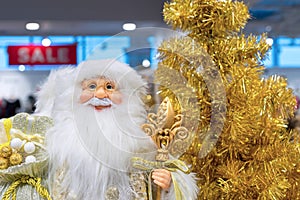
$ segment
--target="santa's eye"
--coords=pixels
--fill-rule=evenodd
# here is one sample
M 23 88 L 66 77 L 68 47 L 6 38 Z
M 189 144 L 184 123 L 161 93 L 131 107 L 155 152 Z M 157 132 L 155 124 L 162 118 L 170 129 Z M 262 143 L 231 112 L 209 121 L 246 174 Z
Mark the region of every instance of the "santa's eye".
M 106 89 L 110 90 L 114 89 L 114 87 L 111 83 L 107 83 L 106 85 Z
M 97 84 L 91 83 L 93 84 L 89 84 L 88 87 L 90 90 L 95 90 L 97 86 L 95 85 Z

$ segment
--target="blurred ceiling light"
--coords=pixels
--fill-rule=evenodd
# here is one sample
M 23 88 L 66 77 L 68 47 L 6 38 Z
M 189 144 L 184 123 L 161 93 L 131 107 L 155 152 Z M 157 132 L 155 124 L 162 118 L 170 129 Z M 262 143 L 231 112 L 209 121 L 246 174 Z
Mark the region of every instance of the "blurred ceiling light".
M 272 46 L 273 44 L 273 39 L 272 38 L 268 38 L 267 37 L 266 42 L 269 46 Z
M 26 27 L 27 30 L 39 30 L 40 26 L 38 23 L 36 23 L 30 22 L 32 23 L 27 23 L 25 27 Z
M 148 59 L 144 59 L 142 62 L 142 66 L 146 67 L 150 67 L 150 63 L 151 64 L 149 60 Z
M 46 37 L 47 38 L 43 38 L 42 41 L 42 45 L 46 47 L 50 46 L 51 44 L 51 40 L 50 39 Z
M 25 71 L 25 66 L 23 65 L 19 65 L 18 70 L 21 71 Z
M 136 28 L 136 24 L 132 23 L 124 23 L 123 25 L 123 29 L 127 31 L 135 30 Z

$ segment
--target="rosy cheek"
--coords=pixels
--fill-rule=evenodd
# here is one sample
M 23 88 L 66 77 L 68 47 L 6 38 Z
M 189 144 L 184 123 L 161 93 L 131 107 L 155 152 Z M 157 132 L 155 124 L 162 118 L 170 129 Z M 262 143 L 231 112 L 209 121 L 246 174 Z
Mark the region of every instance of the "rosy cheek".
M 121 104 L 122 102 L 122 94 L 118 92 L 114 92 L 114 93 L 110 95 L 110 97 L 111 101 L 115 104 Z
M 93 97 L 93 93 L 83 91 L 80 96 L 80 103 L 85 103 L 86 102 Z

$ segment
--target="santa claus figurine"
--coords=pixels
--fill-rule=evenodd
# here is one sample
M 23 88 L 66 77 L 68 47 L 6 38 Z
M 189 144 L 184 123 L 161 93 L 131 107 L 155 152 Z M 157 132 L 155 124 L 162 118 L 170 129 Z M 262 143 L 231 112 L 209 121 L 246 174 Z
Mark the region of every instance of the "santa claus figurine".
M 49 157 L 49 167 L 47 173 L 47 183 L 46 187 L 52 199 L 81 200 L 106 200 L 155 199 L 154 190 L 156 186 L 161 188 L 161 199 L 168 199 L 173 200 L 178 198 L 178 189 L 174 190 L 174 183 L 180 186 L 180 192 L 185 199 L 196 199 L 197 189 L 194 174 L 186 174 L 177 169 L 171 172 L 167 169 L 160 168 L 149 171 L 137 169 L 132 166 L 132 158 L 139 158 L 149 161 L 155 161 L 156 148 L 150 137 L 141 130 L 141 126 L 145 121 L 147 112 L 141 99 L 146 92 L 147 85 L 139 75 L 130 66 L 115 60 L 88 60 L 75 67 L 67 67 L 52 71 L 50 75 L 39 91 L 36 112 L 35 116 L 47 116 L 53 120 L 53 126 L 47 129 L 45 136 L 45 150 Z

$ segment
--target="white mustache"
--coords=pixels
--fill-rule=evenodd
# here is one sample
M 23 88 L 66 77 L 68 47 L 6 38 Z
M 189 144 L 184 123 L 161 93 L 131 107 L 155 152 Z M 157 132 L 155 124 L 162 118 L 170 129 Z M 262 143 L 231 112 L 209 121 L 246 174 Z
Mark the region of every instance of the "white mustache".
M 113 104 L 113 102 L 108 98 L 100 98 L 102 99 L 94 97 L 93 97 L 83 104 L 84 105 L 100 106 L 109 106 Z

